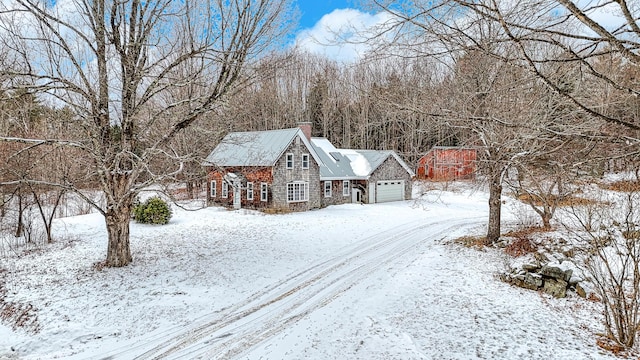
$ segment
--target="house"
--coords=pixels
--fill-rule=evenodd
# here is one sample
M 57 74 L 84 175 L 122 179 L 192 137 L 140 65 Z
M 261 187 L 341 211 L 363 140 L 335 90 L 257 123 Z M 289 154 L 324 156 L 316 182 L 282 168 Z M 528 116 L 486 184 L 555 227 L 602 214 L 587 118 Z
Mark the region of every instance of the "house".
M 419 159 L 416 171 L 416 178 L 421 179 L 446 180 L 467 179 L 471 179 L 475 176 L 477 156 L 477 149 L 468 147 L 453 147 L 435 146 Z
M 336 149 L 326 138 L 310 138 L 311 123 L 303 123 L 298 128 L 264 131 L 229 133 L 209 155 L 203 164 L 207 171 L 208 187 L 208 202 L 234 208 L 272 208 L 293 211 L 303 211 L 335 204 L 354 203 L 371 203 L 410 199 L 413 173 L 410 167 L 393 151 Z

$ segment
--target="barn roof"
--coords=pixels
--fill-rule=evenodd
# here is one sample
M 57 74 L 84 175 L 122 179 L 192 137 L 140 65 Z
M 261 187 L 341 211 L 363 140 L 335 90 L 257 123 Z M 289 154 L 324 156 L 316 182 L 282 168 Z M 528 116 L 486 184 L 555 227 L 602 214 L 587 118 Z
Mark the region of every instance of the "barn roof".
M 300 137 L 301 139 L 310 150 L 311 155 L 320 163 L 320 160 L 300 128 L 291 128 L 289 129 L 246 132 L 237 132 L 229 133 L 207 157 L 203 165 L 208 166 L 214 165 L 226 167 L 241 166 L 273 166 L 296 137 Z
M 441 153 L 447 151 L 458 151 L 456 152 L 468 151 L 477 152 L 479 147 L 469 146 L 433 146 L 425 153 L 418 159 L 418 163 L 422 162 L 427 159 L 431 156 L 437 156 Z

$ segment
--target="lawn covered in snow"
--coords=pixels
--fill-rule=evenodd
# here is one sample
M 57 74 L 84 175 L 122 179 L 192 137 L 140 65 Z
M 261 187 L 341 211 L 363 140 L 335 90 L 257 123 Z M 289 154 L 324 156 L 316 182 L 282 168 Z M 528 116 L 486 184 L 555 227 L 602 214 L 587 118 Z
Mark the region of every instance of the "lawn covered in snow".
M 561 300 L 501 283 L 496 274 L 505 269 L 506 255 L 498 249 L 475 249 L 453 244 L 448 240 L 468 234 L 482 234 L 488 213 L 486 192 L 463 189 L 449 191 L 432 191 L 419 200 L 371 205 L 343 205 L 302 213 L 270 215 L 248 210 L 231 211 L 215 207 L 189 211 L 174 207 L 174 216 L 167 226 L 131 225 L 131 244 L 134 263 L 124 268 L 112 269 L 93 266 L 105 258 L 107 237 L 102 217 L 94 214 L 59 219 L 54 226 L 57 242 L 34 252 L 1 259 L 0 268 L 5 269 L 6 301 L 33 305 L 40 332 L 34 333 L 0 325 L 0 359 L 192 358 L 291 359 L 597 359 L 614 357 L 595 346 L 596 332 L 602 331 L 599 305 L 573 295 Z M 506 223 L 517 220 L 509 203 L 503 209 Z

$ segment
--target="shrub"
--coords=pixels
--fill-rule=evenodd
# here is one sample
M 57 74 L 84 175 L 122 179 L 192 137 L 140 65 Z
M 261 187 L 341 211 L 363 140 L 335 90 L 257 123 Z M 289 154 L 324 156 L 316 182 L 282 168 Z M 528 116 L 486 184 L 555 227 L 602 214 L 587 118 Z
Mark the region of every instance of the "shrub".
M 156 196 L 157 197 L 152 197 L 143 202 L 136 201 L 133 210 L 133 217 L 136 222 L 146 224 L 156 224 L 163 225 L 168 223 L 172 215 L 171 209 L 167 202 Z
M 509 255 L 513 257 L 519 257 L 537 251 L 536 246 L 532 243 L 530 239 L 526 237 L 517 237 L 515 240 L 505 247 L 505 252 Z

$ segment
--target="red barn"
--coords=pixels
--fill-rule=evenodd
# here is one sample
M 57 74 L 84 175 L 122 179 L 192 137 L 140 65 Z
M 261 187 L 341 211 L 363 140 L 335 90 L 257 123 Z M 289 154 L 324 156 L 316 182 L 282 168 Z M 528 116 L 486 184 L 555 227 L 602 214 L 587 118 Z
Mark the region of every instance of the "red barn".
M 473 148 L 434 146 L 431 150 L 419 159 L 416 174 L 417 179 L 447 180 L 466 179 L 470 179 L 474 177 L 476 169 L 477 151 Z

